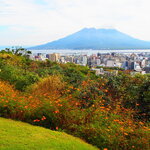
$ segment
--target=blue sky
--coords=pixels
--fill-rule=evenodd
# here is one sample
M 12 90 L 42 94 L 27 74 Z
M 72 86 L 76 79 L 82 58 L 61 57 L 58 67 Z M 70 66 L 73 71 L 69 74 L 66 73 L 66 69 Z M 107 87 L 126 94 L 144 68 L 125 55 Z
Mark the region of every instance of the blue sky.
M 49 42 L 58 39 L 67 35 L 75 32 L 85 27 L 106 28 L 115 28 L 134 37 L 144 40 L 150 41 L 150 10 L 149 8 L 150 4 L 150 0 L 0 0 L 0 45 L 36 45 Z
M 1 32 L 5 32 L 8 28 L 8 26 L 4 25 L 2 26 L 0 26 L 0 30 Z

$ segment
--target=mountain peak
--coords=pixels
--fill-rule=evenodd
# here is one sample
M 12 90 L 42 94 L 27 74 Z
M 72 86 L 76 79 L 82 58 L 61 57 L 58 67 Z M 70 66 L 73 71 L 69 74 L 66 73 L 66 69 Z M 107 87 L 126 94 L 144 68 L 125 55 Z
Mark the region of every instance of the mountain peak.
M 86 27 L 81 30 L 96 30 L 96 28 L 92 27 L 88 28 Z
M 117 29 L 113 28 L 98 28 L 90 27 L 88 28 L 86 27 L 82 29 L 79 31 L 86 30 L 84 31 L 91 30 L 99 30 L 112 31 L 119 31 Z
M 98 29 L 95 28 L 84 28 L 82 29 L 78 32 L 83 31 L 85 32 L 90 31 L 94 31 Z
M 90 34 L 116 34 L 114 33 L 118 34 L 121 32 L 116 29 L 110 28 L 98 28 L 100 29 L 96 28 L 83 28 L 83 29 L 77 32 L 78 33 L 82 32 L 80 33 Z
M 31 49 L 139 49 L 150 48 L 150 42 L 139 40 L 134 38 L 115 29 L 111 28 L 103 28 L 99 29 L 93 28 L 84 28 L 79 31 L 64 38 L 42 45 L 30 48 Z

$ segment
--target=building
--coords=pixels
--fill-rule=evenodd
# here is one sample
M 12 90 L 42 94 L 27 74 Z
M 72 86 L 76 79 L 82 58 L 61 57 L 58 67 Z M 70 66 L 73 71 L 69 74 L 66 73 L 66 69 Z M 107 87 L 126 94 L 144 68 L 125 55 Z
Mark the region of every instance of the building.
M 85 55 L 81 57 L 81 61 L 82 65 L 86 66 L 88 61 L 87 56 Z
M 108 67 L 114 67 L 115 65 L 115 61 L 113 60 L 107 60 L 106 65 Z
M 56 53 L 52 53 L 54 54 L 49 54 L 49 59 L 54 62 L 59 62 L 60 58 L 60 54 Z
M 144 70 L 146 73 L 150 73 L 150 67 L 145 67 Z

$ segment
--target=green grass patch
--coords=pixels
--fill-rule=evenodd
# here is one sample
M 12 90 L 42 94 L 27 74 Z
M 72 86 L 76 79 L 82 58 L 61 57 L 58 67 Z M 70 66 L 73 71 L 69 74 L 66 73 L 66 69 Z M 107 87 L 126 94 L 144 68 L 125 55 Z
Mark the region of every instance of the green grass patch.
M 98 149 L 94 147 L 77 138 L 74 137 L 62 132 L 52 131 L 51 130 L 40 127 L 33 126 L 26 123 L 21 122 L 8 119 L 0 118 L 0 149 L 3 150 L 94 150 Z

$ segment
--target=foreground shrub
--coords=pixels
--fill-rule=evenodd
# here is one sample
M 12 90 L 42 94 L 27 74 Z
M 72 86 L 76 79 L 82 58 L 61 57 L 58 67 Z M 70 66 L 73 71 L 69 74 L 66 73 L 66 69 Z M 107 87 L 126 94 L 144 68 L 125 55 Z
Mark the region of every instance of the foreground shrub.
M 134 115 L 134 111 L 130 109 L 123 108 L 120 104 L 113 108 L 109 105 L 105 105 L 105 100 L 101 97 L 94 100 L 92 105 L 83 108 L 80 99 L 71 95 L 69 90 L 73 89 L 75 91 L 80 91 L 80 89 L 72 88 L 64 90 L 64 85 L 59 77 L 52 76 L 44 79 L 36 85 L 34 90 L 32 94 L 23 95 L 19 92 L 15 90 L 12 86 L 5 82 L 0 81 L 0 115 L 6 117 L 17 119 L 28 122 L 32 124 L 37 125 L 56 130 L 63 130 L 66 132 L 84 139 L 90 143 L 102 149 L 106 148 L 114 150 L 118 149 L 127 150 L 133 149 L 140 150 L 142 149 L 147 150 L 149 149 L 149 141 L 150 131 L 147 125 L 143 122 L 135 121 L 132 116 Z M 56 94 L 55 90 L 58 91 L 54 87 L 60 85 L 58 84 L 63 84 Z M 45 85 L 49 82 L 51 85 Z M 42 88 L 42 84 L 45 88 Z
M 34 84 L 31 88 L 33 89 L 31 90 L 33 95 L 41 95 L 50 96 L 54 96 L 52 95 L 59 97 L 63 92 L 65 88 L 65 82 L 63 82 L 61 76 L 57 76 L 54 75 L 50 76 L 46 77 L 48 78 L 41 79 L 38 83 Z
M 25 118 L 25 114 L 29 113 L 28 112 L 28 110 L 26 110 L 26 107 L 28 107 L 28 101 L 25 100 L 25 97 L 21 96 L 19 92 L 15 90 L 14 90 L 13 86 L 9 84 L 6 82 L 4 82 L 0 81 L 0 116 L 5 117 L 9 117 L 15 119 L 23 120 Z
M 146 74 L 147 75 L 140 75 L 140 74 L 133 76 L 128 75 L 124 74 L 119 74 L 121 75 L 109 77 L 106 86 L 108 87 L 108 91 L 111 101 L 111 103 L 112 105 L 119 102 L 122 106 L 126 108 L 133 109 L 138 113 L 135 114 L 135 118 L 142 120 L 149 121 L 150 115 L 150 75 Z
M 8 81 L 15 86 L 16 89 L 21 91 L 25 91 L 27 87 L 34 83 L 38 81 L 39 79 L 38 75 L 33 72 L 26 72 L 26 71 L 19 68 L 15 66 L 9 65 L 2 65 L 0 68 L 1 69 L 0 74 L 0 79 L 5 80 L 3 81 Z

